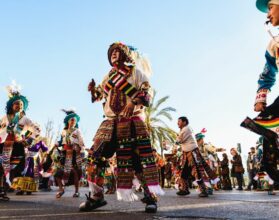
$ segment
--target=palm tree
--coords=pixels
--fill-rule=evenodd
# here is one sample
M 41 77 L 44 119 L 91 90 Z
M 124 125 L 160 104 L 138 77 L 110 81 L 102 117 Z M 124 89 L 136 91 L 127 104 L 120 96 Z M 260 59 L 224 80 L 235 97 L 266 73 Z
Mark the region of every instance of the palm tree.
M 155 92 L 154 90 L 154 94 L 150 103 L 150 106 L 145 109 L 146 116 L 145 120 L 146 124 L 151 136 L 151 142 L 153 147 L 161 149 L 161 154 L 163 157 L 163 149 L 164 151 L 163 143 L 166 141 L 171 143 L 175 142 L 176 136 L 176 132 L 169 127 L 165 122 L 164 119 L 168 119 L 170 122 L 172 119 L 171 112 L 175 112 L 176 110 L 177 109 L 171 107 L 167 107 L 160 109 L 159 109 L 162 104 L 166 102 L 169 97 L 170 96 L 166 96 L 162 98 L 161 98 L 155 103 L 156 90 Z

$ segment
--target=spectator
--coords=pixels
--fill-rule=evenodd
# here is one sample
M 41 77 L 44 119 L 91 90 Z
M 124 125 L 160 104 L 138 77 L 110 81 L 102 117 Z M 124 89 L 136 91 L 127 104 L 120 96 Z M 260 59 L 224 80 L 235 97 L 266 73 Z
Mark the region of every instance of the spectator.
M 229 162 L 228 157 L 226 153 L 223 153 L 222 156 L 223 156 L 223 160 L 220 163 L 221 167 L 222 183 L 222 187 L 223 185 L 222 189 L 225 190 L 232 190 L 231 180 L 230 179 Z
M 237 190 L 243 190 L 243 179 L 244 167 L 243 169 L 242 159 L 240 155 L 235 148 L 232 148 L 230 151 L 230 152 L 233 157 L 231 161 L 232 165 L 232 173 L 234 173 L 236 178 L 237 178 L 238 187 Z

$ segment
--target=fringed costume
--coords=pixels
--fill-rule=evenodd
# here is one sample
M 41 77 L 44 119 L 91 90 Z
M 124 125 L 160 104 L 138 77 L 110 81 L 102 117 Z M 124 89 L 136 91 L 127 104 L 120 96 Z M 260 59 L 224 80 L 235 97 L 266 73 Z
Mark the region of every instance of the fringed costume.
M 266 107 L 267 103 L 267 98 L 268 94 L 275 83 L 277 72 L 278 74 L 279 58 L 279 36 L 273 36 L 270 31 L 268 31 L 272 38 L 266 50 L 265 54 L 265 58 L 266 62 L 263 70 L 259 77 L 258 82 L 258 86 L 256 98 L 255 103 L 255 111 L 261 111 L 261 113 L 253 120 L 247 117 L 240 125 L 264 137 L 263 144 L 263 157 L 261 162 L 262 166 L 262 171 L 266 171 L 271 178 L 275 181 L 279 181 L 279 172 L 277 168 L 277 162 L 279 158 L 279 146 L 278 142 L 279 128 L 279 97 L 270 105 Z M 279 0 L 257 0 L 256 5 L 259 10 L 266 13 L 269 11 L 269 4 L 279 5 Z M 266 24 L 270 22 L 272 23 L 272 21 L 267 21 Z
M 35 130 L 31 132 L 30 131 L 26 132 L 25 137 L 25 138 L 30 137 L 28 138 L 33 137 L 35 143 L 37 143 L 32 146 L 28 147 L 25 148 L 25 164 L 24 169 L 21 173 L 21 176 L 13 179 L 12 188 L 16 190 L 20 190 L 22 195 L 25 191 L 28 194 L 38 191 L 39 183 L 39 172 L 40 168 L 38 159 L 39 151 L 41 150 L 45 153 L 48 149 L 45 144 L 41 141 L 38 141 L 37 135 L 36 134 L 40 133 L 40 129 L 38 125 L 35 125 Z M 34 135 L 35 133 L 36 137 Z
M 192 174 L 195 179 L 195 181 L 199 187 L 200 192 L 200 197 L 207 197 L 208 195 L 206 190 L 206 186 L 204 180 L 206 176 L 205 173 L 205 169 L 203 165 L 203 159 L 200 153 L 195 137 L 191 128 L 186 124 L 180 131 L 176 141 L 176 143 L 181 145 L 182 151 L 182 157 L 181 162 L 182 171 L 181 173 L 179 190 L 176 195 L 183 196 L 190 194 L 189 189 L 188 181 Z
M 47 152 L 48 148 L 42 141 L 39 141 L 39 142 L 32 146 L 28 148 L 26 148 L 27 152 L 26 153 L 25 164 L 25 168 L 23 172 L 23 177 L 21 177 L 14 179 L 12 186 L 15 190 L 16 189 L 20 188 L 23 192 L 27 192 L 29 195 L 30 193 L 38 191 L 39 185 L 39 176 L 40 166 L 38 162 L 38 157 L 40 150 L 43 152 Z
M 155 194 L 164 194 L 159 184 L 158 173 L 151 147 L 150 136 L 144 121 L 144 106 L 149 106 L 150 96 L 150 87 L 147 76 L 144 73 L 147 68 L 147 66 L 137 62 L 139 55 L 134 49 L 121 43 L 113 43 L 109 49 L 108 54 L 109 60 L 114 49 L 117 49 L 125 59 L 124 65 L 112 64 L 113 68 L 105 78 L 101 85 L 91 90 L 92 96 L 92 102 L 103 99 L 104 97 L 104 112 L 107 119 L 102 122 L 93 140 L 94 142 L 88 158 L 88 178 L 90 189 L 92 193 L 92 204 L 98 204 L 91 209 L 99 207 L 98 202 L 103 200 L 104 171 L 106 160 L 111 157 L 116 153 L 117 161 L 117 200 L 132 201 L 139 199 L 132 190 L 132 181 L 135 175 L 140 181 L 144 189 L 144 197 L 143 202 L 156 205 L 156 198 Z M 126 106 L 134 104 L 134 110 L 129 118 L 124 115 Z M 84 204 L 81 204 L 81 210 L 84 211 Z
M 217 176 L 220 176 L 220 171 L 218 162 L 219 160 L 217 155 L 216 152 L 221 152 L 225 150 L 222 148 L 218 148 L 209 143 L 204 143 L 204 139 L 205 135 L 203 134 L 207 131 L 204 129 L 199 133 L 195 135 L 198 145 L 201 154 L 203 159 L 202 161 L 205 171 L 206 175 L 205 180 L 207 183 L 209 193 L 212 194 L 213 192 L 213 188 L 217 189 L 219 188 L 217 185 L 220 180 L 221 179 Z
M 35 137 L 39 135 L 39 130 L 36 134 L 37 127 L 30 119 L 25 116 L 25 112 L 28 106 L 28 101 L 25 96 L 20 95 L 19 91 L 19 87 L 15 84 L 11 86 L 7 87 L 10 99 L 8 101 L 6 106 L 7 114 L 0 121 L 0 198 L 6 198 L 5 193 L 4 186 L 5 182 L 10 186 L 14 178 L 22 176 L 22 171 L 24 170 L 25 160 L 25 147 L 31 145 L 33 142 Z M 31 131 L 35 132 L 31 135 L 27 136 L 23 135 L 27 133 L 32 133 Z M 19 188 L 18 194 L 22 194 Z
M 60 188 L 60 192 L 55 197 L 60 198 L 64 193 L 64 189 L 62 189 L 61 182 L 65 186 L 75 184 L 76 188 L 76 191 L 73 197 L 79 197 L 78 187 L 78 183 L 81 177 L 83 160 L 81 152 L 83 152 L 84 148 L 85 148 L 83 139 L 80 131 L 78 128 L 78 124 L 80 117 L 73 111 L 65 111 L 67 115 L 64 120 L 65 128 L 62 132 L 60 140 L 56 144 L 56 148 L 52 155 L 54 163 L 53 173 L 54 177 L 58 180 L 58 184 Z M 69 128 L 68 125 L 71 119 L 75 119 L 75 127 Z

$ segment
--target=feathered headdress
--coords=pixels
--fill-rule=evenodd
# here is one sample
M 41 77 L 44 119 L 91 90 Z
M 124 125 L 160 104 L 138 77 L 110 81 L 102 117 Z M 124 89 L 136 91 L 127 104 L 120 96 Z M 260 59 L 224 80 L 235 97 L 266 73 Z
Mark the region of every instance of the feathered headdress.
M 125 54 L 126 58 L 125 62 L 127 65 L 131 65 L 136 66 L 137 69 L 141 70 L 143 74 L 145 74 L 148 78 L 151 76 L 152 72 L 152 70 L 150 62 L 146 56 L 141 53 L 140 53 L 138 49 L 134 47 L 129 45 L 125 45 L 125 44 L 120 42 L 116 42 L 111 45 L 110 46 L 108 50 L 108 58 L 111 65 L 112 65 L 110 58 L 111 58 L 111 55 L 114 49 L 119 49 L 121 52 Z
M 63 109 L 61 110 L 66 113 L 66 117 L 64 119 L 64 123 L 66 127 L 68 123 L 68 121 L 72 118 L 76 118 L 76 126 L 78 129 L 78 124 L 80 120 L 80 116 L 77 114 L 76 114 L 75 110 L 71 109 L 67 110 Z
M 9 100 L 7 101 L 6 108 L 7 112 L 9 112 L 12 107 L 13 103 L 16 101 L 21 100 L 23 103 L 23 108 L 25 112 L 28 107 L 29 102 L 26 97 L 21 95 L 20 93 L 21 89 L 21 86 L 15 83 L 17 82 L 13 81 L 12 80 L 12 84 L 6 87 L 6 90 L 8 94 Z

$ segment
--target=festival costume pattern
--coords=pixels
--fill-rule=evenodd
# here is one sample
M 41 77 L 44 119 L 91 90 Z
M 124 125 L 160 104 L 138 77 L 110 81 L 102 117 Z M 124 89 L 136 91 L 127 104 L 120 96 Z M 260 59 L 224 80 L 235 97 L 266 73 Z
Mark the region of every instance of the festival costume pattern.
M 277 169 L 277 158 L 279 158 L 278 141 L 279 127 L 278 129 L 279 115 L 279 97 L 277 97 L 275 101 L 270 105 L 253 120 L 247 117 L 241 124 L 241 126 L 250 130 L 264 137 L 263 144 L 263 157 L 261 162 L 263 171 L 266 171 L 271 178 L 276 181 L 279 181 L 279 172 Z M 275 83 L 276 75 L 278 71 L 279 59 L 279 42 L 278 44 L 279 36 L 273 36 L 266 50 L 265 55 L 266 62 L 263 71 L 260 75 L 258 82 L 258 88 L 256 97 L 255 104 L 260 103 L 267 104 L 267 95 L 270 90 Z M 275 0 L 257 0 L 256 5 L 259 10 L 263 12 L 268 12 L 268 4 L 274 4 L 279 5 L 279 1 Z
M 52 154 L 53 166 L 53 176 L 63 183 L 64 186 L 68 186 L 73 184 L 77 185 L 76 181 L 79 181 L 81 177 L 83 158 L 81 153 L 85 149 L 83 138 L 79 129 L 78 128 L 78 123 L 80 118 L 74 111 L 70 110 L 68 111 L 64 110 L 67 115 L 64 120 L 65 128 L 62 132 L 60 139 L 56 144 Z M 76 126 L 72 128 L 68 128 L 68 124 L 70 119 L 75 118 L 76 122 Z M 62 192 L 61 190 L 55 197 L 60 198 L 64 193 L 64 188 Z M 79 197 L 79 193 L 77 191 L 79 186 L 76 186 L 76 192 L 72 197 Z M 61 182 L 59 186 L 61 189 Z
M 156 204 L 156 198 L 155 194 L 164 194 L 159 184 L 158 172 L 152 150 L 149 133 L 143 120 L 144 114 L 144 107 L 149 105 L 151 91 L 148 78 L 143 72 L 148 69 L 146 65 L 141 65 L 136 62 L 140 56 L 133 48 L 120 43 L 115 43 L 110 46 L 108 53 L 109 61 L 110 61 L 112 51 L 117 48 L 121 53 L 125 55 L 125 63 L 121 68 L 116 64 L 102 82 L 95 90 L 92 94 L 92 102 L 98 101 L 104 99 L 104 112 L 107 119 L 102 122 L 93 140 L 94 142 L 88 158 L 89 163 L 87 168 L 89 185 L 94 200 L 99 201 L 103 199 L 103 191 L 105 168 L 106 160 L 116 154 L 117 162 L 117 200 L 132 201 L 139 199 L 132 190 L 134 175 L 140 181 L 143 188 L 145 197 L 142 202 Z M 136 99 L 141 99 L 141 105 L 135 104 L 134 112 L 130 118 L 124 117 L 124 110 L 128 103 L 134 103 Z M 145 61 L 140 64 L 146 64 Z
M 25 162 L 25 147 L 31 145 L 36 137 L 39 136 L 39 131 L 36 124 L 26 117 L 25 112 L 28 106 L 28 101 L 25 96 L 20 95 L 18 86 L 14 84 L 11 86 L 7 87 L 8 93 L 10 98 L 9 99 L 6 106 L 7 114 L 0 119 L 0 135 L 1 139 L 0 144 L 0 190 L 1 198 L 5 198 L 4 184 L 5 180 L 10 186 L 13 178 L 22 176 L 22 172 L 24 168 Z M 12 119 L 12 110 L 14 103 L 20 101 L 23 105 L 23 109 L 21 112 L 15 113 Z
M 195 137 L 191 128 L 187 125 L 181 129 L 176 141 L 178 145 L 179 144 L 183 146 L 181 146 L 183 152 L 182 153 L 181 164 L 182 170 L 179 183 L 180 184 L 179 188 L 179 192 L 176 193 L 179 195 L 186 195 L 190 193 L 189 188 L 188 181 L 191 175 L 194 176 L 195 180 L 198 185 L 201 192 L 200 196 L 206 197 L 208 195 L 206 191 L 206 186 L 204 182 L 205 172 L 205 167 L 203 166 L 204 160 L 202 157 L 197 144 Z

